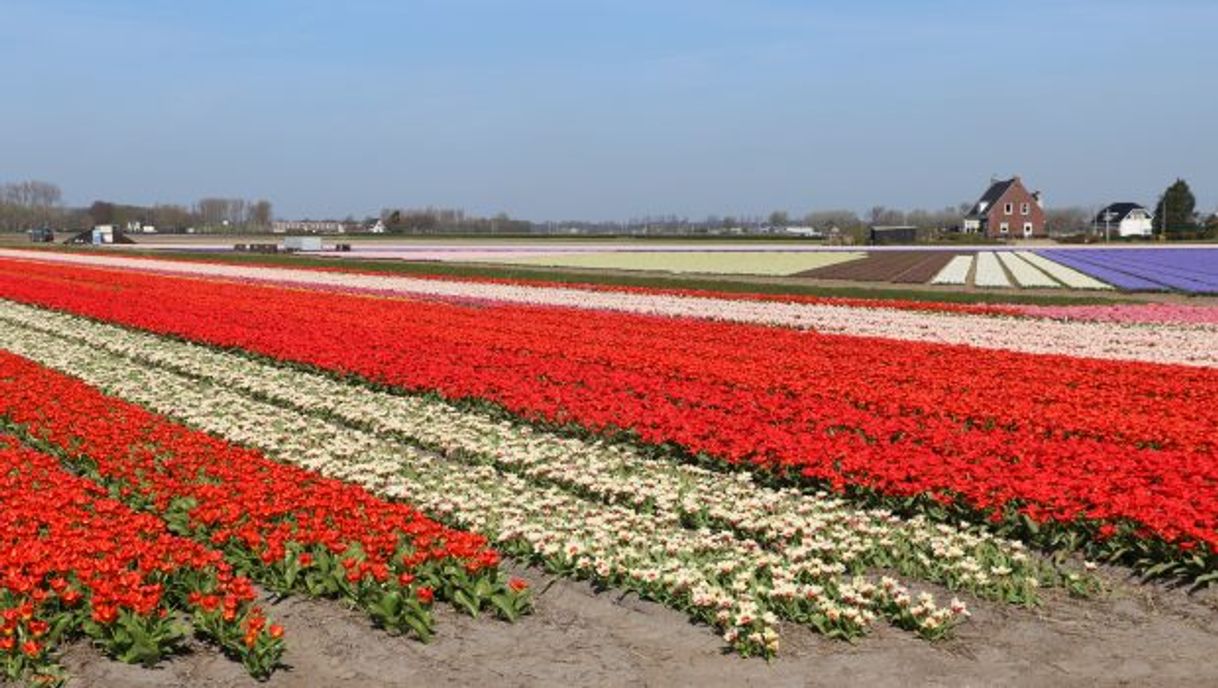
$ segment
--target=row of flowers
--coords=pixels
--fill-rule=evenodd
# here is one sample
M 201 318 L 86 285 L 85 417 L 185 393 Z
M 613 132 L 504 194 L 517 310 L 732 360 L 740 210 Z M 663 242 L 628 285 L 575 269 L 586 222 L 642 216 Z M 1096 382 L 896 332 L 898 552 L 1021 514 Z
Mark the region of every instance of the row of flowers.
M 88 637 L 107 655 L 126 662 L 154 665 L 181 646 L 189 629 L 182 616 L 189 615 L 194 631 L 243 663 L 253 677 L 266 678 L 278 664 L 283 650 L 283 628 L 270 623 L 257 605 L 250 580 L 235 574 L 218 552 L 167 532 L 163 521 L 110 498 L 100 485 L 65 471 L 56 459 L 21 446 L 13 436 L 0 435 L 0 608 L 0 678 L 40 685 L 58 684 L 66 677 L 53 658 L 56 644 L 77 637 Z
M 251 393 L 99 352 L 95 347 L 11 326 L 4 331 L 4 346 L 76 375 L 111 392 L 235 441 L 259 446 L 279 459 L 391 495 L 405 497 L 427 510 L 495 538 L 501 549 L 561 573 L 631 590 L 683 610 L 721 630 L 726 640 L 744 653 L 773 654 L 779 647 L 775 625 L 780 618 L 807 624 L 830 636 L 855 637 L 880 617 L 931 638 L 945 634 L 967 611 L 959 601 L 940 608 L 928 594 L 916 595 L 894 579 L 866 576 L 867 562 L 926 573 L 929 578 L 1025 602 L 1044 571 L 1018 549 L 988 538 L 974 537 L 917 524 L 905 527 L 884 513 L 853 511 L 836 500 L 811 496 L 799 499 L 826 503 L 787 517 L 812 530 L 805 539 L 763 543 L 731 528 L 689 522 L 682 515 L 610 503 L 641 477 L 627 473 L 614 488 L 556 480 L 512 467 L 507 460 L 446 460 L 412 445 L 258 399 Z M 724 519 L 731 508 L 722 502 L 716 508 Z M 672 481 L 656 470 L 654 482 Z M 743 531 L 765 528 L 751 523 Z
M 973 282 L 977 287 L 1010 287 L 1011 284 L 995 252 L 984 251 L 977 254 Z
M 1020 310 L 1031 316 L 1068 320 L 1102 321 L 1107 322 L 1182 324 L 1218 330 L 1218 306 L 1165 303 L 1118 304 L 1107 305 L 1039 306 L 1034 305 L 1018 306 Z
M 1017 252 L 1003 251 L 995 253 L 1002 265 L 1009 273 L 1016 285 L 1023 288 L 1048 288 L 1052 289 L 1061 288 L 1062 284 L 1053 279 L 1036 266 L 1022 257 Z
M 649 445 L 675 444 L 681 450 L 798 476 L 842 490 L 861 488 L 889 497 L 935 499 L 927 507 L 961 509 L 953 517 L 993 521 L 1000 527 L 1050 547 L 1088 546 L 1094 554 L 1118 557 L 1144 568 L 1205 576 L 1212 572 L 1218 507 L 1214 438 L 1218 436 L 1218 374 L 1206 369 L 1019 355 L 966 348 L 905 344 L 896 352 L 885 342 L 689 320 L 679 321 L 590 312 L 573 319 L 559 309 L 460 306 L 446 303 L 363 298 L 110 271 L 59 269 L 72 288 L 49 290 L 50 278 L 27 272 L 21 280 L 0 274 L 0 294 L 223 346 L 239 346 L 258 353 L 405 387 L 489 400 L 523 416 L 555 423 L 577 422 L 587 431 L 625 429 Z M 125 290 L 122 300 L 108 297 L 115 288 Z
M 952 258 L 931 280 L 931 284 L 964 286 L 967 282 L 968 277 L 974 262 L 974 255 L 959 255 Z
M 528 407 L 555 397 L 570 402 L 572 379 L 578 389 L 587 375 L 613 376 L 613 382 L 671 396 L 676 384 L 713 384 L 760 399 L 727 399 L 736 416 L 761 402 L 772 424 L 814 428 L 852 406 L 873 415 L 949 419 L 950 426 L 1023 426 L 1037 433 L 1123 439 L 1158 447 L 1198 445 L 1218 436 L 1218 417 L 1176 411 L 1218 403 L 1218 376 L 1212 371 L 1123 364 L 1056 357 L 1035 358 L 957 347 L 905 345 L 896 356 L 892 348 L 875 341 L 724 324 L 587 313 L 576 319 L 559 309 L 473 308 L 444 303 L 360 298 L 109 271 L 52 269 L 44 275 L 34 263 L 21 273 L 9 273 L 0 260 L 0 295 L 224 346 L 238 346 L 264 354 L 406 386 L 436 389 L 450 396 L 484 397 L 502 403 L 521 393 Z M 693 388 L 691 398 L 717 400 L 726 392 Z M 567 387 L 535 394 L 518 379 L 536 387 Z M 184 296 L 169 302 L 159 296 L 164 289 Z M 108 298 L 115 288 L 124 292 L 121 301 Z M 803 412 L 813 400 L 816 414 Z M 625 397 L 639 398 L 632 388 Z
M 1017 308 L 994 308 L 975 316 L 967 310 L 953 312 L 945 305 L 916 309 L 875 302 L 853 305 L 796 298 L 768 299 L 728 298 L 657 291 L 558 287 L 519 283 L 459 281 L 311 270 L 40 252 L 34 255 L 39 262 L 105 266 L 149 273 L 189 275 L 321 289 L 359 290 L 375 293 L 521 305 L 555 306 L 671 317 L 684 317 L 814 330 L 818 332 L 919 342 L 946 343 L 1029 353 L 1067 355 L 1213 367 L 1218 366 L 1218 354 L 1210 344 L 1213 331 L 1178 325 L 1149 328 L 1135 324 L 992 317 L 992 313 L 1023 314 Z M 1004 272 L 991 253 L 978 257 L 977 280 L 993 272 L 996 286 L 1008 286 Z M 19 258 L 19 271 L 62 272 L 27 260 L 31 253 L 0 250 L 0 258 Z
M 1016 251 L 1012 253 L 1024 260 L 1071 289 L 1111 290 L 1112 286 L 1072 268 L 1030 251 Z
M 274 591 L 345 599 L 368 612 L 379 627 L 428 639 L 433 631 L 432 600 L 441 599 L 472 615 L 487 610 L 512 621 L 530 607 L 528 587 L 520 579 L 507 579 L 498 568 L 499 555 L 482 536 L 445 527 L 405 504 L 377 498 L 361 488 L 272 461 L 254 451 L 240 448 L 114 399 L 17 356 L 0 352 L 0 415 L 12 430 L 108 487 L 126 503 L 161 516 L 164 527 L 219 550 L 236 569 Z
M 454 459 L 490 464 L 519 474 L 535 482 L 550 483 L 610 503 L 621 503 L 669 523 L 706 525 L 741 533 L 786 554 L 809 549 L 825 560 L 840 561 L 859 571 L 866 567 L 887 567 L 990 598 L 1029 603 L 1037 586 L 1056 578 L 1028 559 L 1019 543 L 999 540 L 988 534 L 971 534 L 918 518 L 905 522 L 882 510 L 860 511 L 823 492 L 808 499 L 797 489 L 770 489 L 746 473 L 727 474 L 675 462 L 650 459 L 628 446 L 561 436 L 458 407 L 434 396 L 405 396 L 340 382 L 319 374 L 290 369 L 230 353 L 99 323 L 78 317 L 0 301 L 0 321 L 52 335 L 242 391 L 287 408 L 307 412 L 404 441 Z

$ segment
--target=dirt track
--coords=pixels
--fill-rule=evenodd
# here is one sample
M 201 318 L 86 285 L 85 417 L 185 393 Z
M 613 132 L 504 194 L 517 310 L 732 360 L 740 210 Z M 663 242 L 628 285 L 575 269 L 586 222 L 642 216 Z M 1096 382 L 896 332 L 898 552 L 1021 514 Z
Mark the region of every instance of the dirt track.
M 862 259 L 809 270 L 793 275 L 798 277 L 906 284 L 925 284 L 945 267 L 951 259 L 964 252 L 940 251 L 910 251 L 869 252 Z
M 1079 601 L 1052 595 L 1039 610 L 1022 610 L 970 601 L 974 615 L 953 640 L 932 645 L 892 628 L 882 628 L 855 645 L 825 640 L 800 627 L 785 628 L 783 654 L 771 663 L 724 654 L 722 644 L 708 628 L 689 624 L 680 613 L 614 593 L 595 594 L 588 585 L 559 580 L 538 596 L 537 613 L 513 625 L 441 611 L 436 639 L 428 645 L 374 631 L 365 617 L 333 602 L 293 599 L 273 606 L 270 613 L 286 626 L 291 648 L 285 658 L 290 665 L 265 686 L 672 686 L 676 685 L 733 686 L 943 685 L 1102 686 L 1115 685 L 1198 686 L 1218 684 L 1218 596 L 1214 590 L 1191 598 L 1182 592 L 1126 583 L 1110 576 L 1113 592 L 1099 600 Z M 64 658 L 77 686 L 243 687 L 256 685 L 239 666 L 206 648 L 175 658 L 152 670 L 109 662 L 83 643 L 71 647 Z M 522 573 L 542 588 L 550 578 L 531 569 Z

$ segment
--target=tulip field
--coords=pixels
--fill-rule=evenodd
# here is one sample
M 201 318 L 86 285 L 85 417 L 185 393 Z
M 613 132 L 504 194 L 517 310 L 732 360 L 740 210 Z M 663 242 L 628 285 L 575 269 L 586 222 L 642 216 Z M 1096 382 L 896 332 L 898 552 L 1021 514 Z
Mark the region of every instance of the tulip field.
M 0 679 L 54 685 L 70 678 L 61 656 L 81 641 L 116 661 L 163 668 L 190 647 L 231 659 L 253 681 L 291 677 L 294 628 L 276 617 L 280 599 L 326 600 L 348 607 L 369 630 L 366 643 L 433 642 L 465 631 L 519 637 L 521 654 L 550 604 L 537 579 L 583 582 L 599 593 L 644 600 L 689 623 L 747 678 L 776 667 L 808 636 L 844 649 L 874 637 L 905 637 L 927 650 L 998 631 L 1002 619 L 1073 604 L 1097 611 L 1114 585 L 1206 590 L 1218 577 L 1218 309 L 1201 303 L 1062 306 L 944 304 L 379 274 L 343 270 L 144 258 L 113 253 L 0 251 Z M 982 253 L 975 267 L 947 255 L 935 267 L 947 285 L 975 272 L 977 280 L 1088 281 L 1087 271 L 1028 255 Z

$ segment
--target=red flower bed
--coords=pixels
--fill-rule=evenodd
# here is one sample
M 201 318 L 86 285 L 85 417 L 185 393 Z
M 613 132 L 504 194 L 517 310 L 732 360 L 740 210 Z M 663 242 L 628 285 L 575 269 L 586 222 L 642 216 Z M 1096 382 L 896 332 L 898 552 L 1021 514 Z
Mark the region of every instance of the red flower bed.
M 0 352 L 0 418 L 116 489 L 125 500 L 157 512 L 176 531 L 217 546 L 231 563 L 272 589 L 348 598 L 368 610 L 383 627 L 428 638 L 433 628 L 429 606 L 434 595 L 458 603 L 470 612 L 493 605 L 506 617 L 519 613 L 527 593 L 510 589 L 498 570 L 499 557 L 483 536 L 444 527 L 404 504 L 381 500 L 362 488 L 269 460 L 262 455 L 179 425 L 122 400 L 108 397 L 84 383 L 8 353 Z M 382 604 L 387 595 L 396 601 L 389 606 Z
M 106 491 L 91 481 L 67 473 L 54 458 L 20 447 L 12 436 L 0 435 L 0 664 L 7 679 L 55 682 L 58 673 L 49 652 L 65 637 L 88 635 L 113 657 L 152 665 L 184 638 L 178 622 L 169 615 L 176 610 L 193 612 L 196 629 L 242 660 L 255 676 L 269 675 L 282 652 L 281 628 L 268 624 L 260 609 L 252 604 L 254 594 L 248 580 L 234 575 L 219 553 L 166 532 L 164 522 L 154 516 L 138 513 L 106 496 Z
M 963 347 L 835 336 L 775 328 L 622 314 L 511 306 L 476 306 L 322 293 L 104 270 L 0 262 L 0 295 L 223 346 L 232 346 L 400 386 L 490 400 L 524 416 L 579 424 L 591 430 L 629 429 L 648 443 L 673 442 L 691 452 L 787 470 L 843 488 L 855 485 L 889 495 L 925 495 L 1021 523 L 1065 523 L 1094 542 L 1109 541 L 1111 551 L 1149 539 L 1177 544 L 1176 550 L 1142 552 L 1159 558 L 1218 546 L 1218 370 L 1044 356 Z

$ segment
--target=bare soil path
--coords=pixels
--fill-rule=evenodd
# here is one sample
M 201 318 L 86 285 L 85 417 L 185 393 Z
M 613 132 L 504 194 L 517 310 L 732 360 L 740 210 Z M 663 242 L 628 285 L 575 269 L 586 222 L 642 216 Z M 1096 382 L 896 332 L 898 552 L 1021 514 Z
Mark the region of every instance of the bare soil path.
M 1113 574 L 1105 574 L 1112 591 L 1098 600 L 1075 600 L 1052 594 L 1039 609 L 1025 610 L 972 602 L 974 616 L 951 641 L 930 644 L 885 626 L 855 645 L 827 640 L 801 628 L 784 628 L 782 656 L 770 662 L 724 654 L 722 642 L 707 628 L 688 623 L 683 615 L 632 596 L 595 592 L 585 584 L 553 579 L 532 569 L 520 571 L 538 589 L 537 612 L 513 625 L 487 618 L 474 619 L 441 610 L 437 637 L 428 645 L 371 629 L 366 617 L 330 601 L 291 599 L 271 606 L 271 614 L 286 627 L 291 648 L 284 658 L 290 667 L 272 676 L 267 688 L 306 686 L 824 686 L 860 685 L 873 686 L 1117 686 L 1121 685 L 1218 686 L 1218 595 L 1211 591 L 1190 596 L 1181 591 L 1127 582 Z M 201 646 L 152 670 L 109 662 L 82 642 L 69 648 L 63 660 L 73 676 L 70 686 L 97 686 L 234 688 L 258 685 L 236 664 Z

